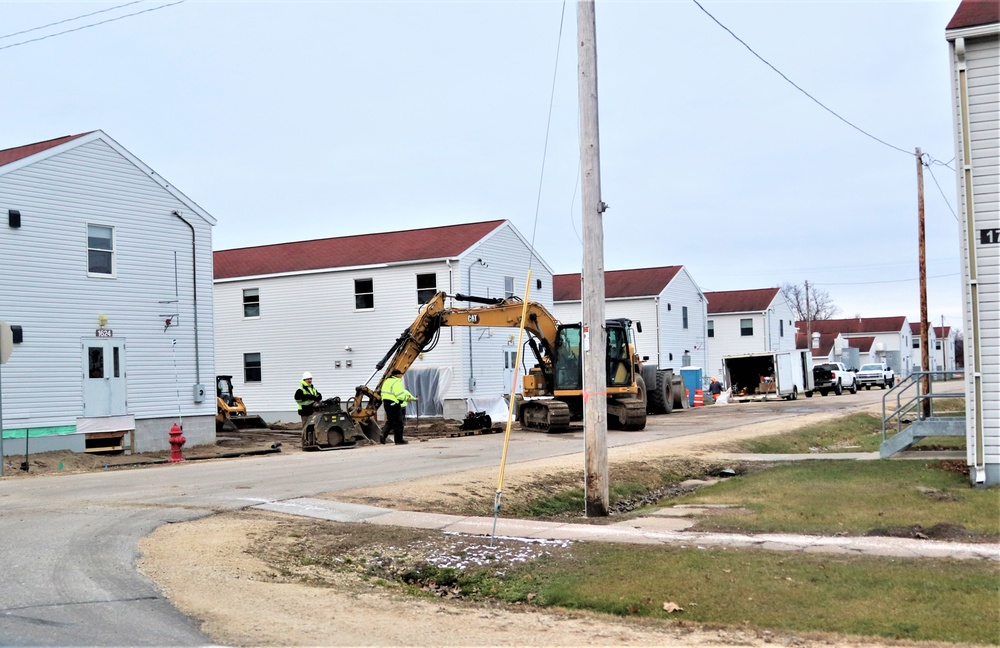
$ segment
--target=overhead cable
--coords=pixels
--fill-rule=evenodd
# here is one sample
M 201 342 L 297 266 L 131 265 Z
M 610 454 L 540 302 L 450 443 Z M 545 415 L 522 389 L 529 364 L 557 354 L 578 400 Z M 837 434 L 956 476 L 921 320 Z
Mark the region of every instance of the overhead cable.
M 96 11 L 71 18 L 66 19 L 40 26 L 20 31 L 5 35 L 0 35 L 0 39 L 4 39 L 44 29 L 69 22 L 71 22 L 102 13 L 119 9 L 145 1 L 146 0 L 132 0 L 134 1 L 120 5 Z
M 174 2 L 116 17 L 51 34 L 3 46 L 0 46 L 0 50 L 3 50 L 56 37 L 70 33 L 79 31 L 128 18 L 178 5 L 187 1 L 185 0 L 177 0 Z
M 726 31 L 756 57 L 794 87 L 822 108 L 847 125 L 868 137 L 892 149 L 912 156 L 913 152 L 893 145 L 875 136 L 849 121 L 821 102 L 793 81 L 759 54 L 731 30 L 703 7 L 697 0 L 692 0 L 696 6 L 720 27 Z

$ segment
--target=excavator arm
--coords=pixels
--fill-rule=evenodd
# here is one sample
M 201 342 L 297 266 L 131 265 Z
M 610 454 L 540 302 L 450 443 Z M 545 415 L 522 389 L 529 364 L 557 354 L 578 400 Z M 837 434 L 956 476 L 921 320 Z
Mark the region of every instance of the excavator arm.
M 449 295 L 439 291 L 421 308 L 415 320 L 396 340 L 388 352 L 376 366 L 376 373 L 384 368 L 381 379 L 373 389 L 365 385 L 358 386 L 349 410 L 350 416 L 364 427 L 371 424 L 382 400 L 380 393 L 382 383 L 395 370 L 406 371 L 421 353 L 433 347 L 441 328 L 463 326 L 519 328 L 525 311 L 525 303 L 517 297 L 504 299 L 475 297 L 458 294 L 454 295 L 455 300 L 479 303 L 483 305 L 459 308 L 446 306 Z M 529 342 L 543 375 L 550 385 L 553 368 L 554 349 L 559 331 L 559 323 L 545 307 L 535 302 L 528 302 L 524 329 L 532 336 Z

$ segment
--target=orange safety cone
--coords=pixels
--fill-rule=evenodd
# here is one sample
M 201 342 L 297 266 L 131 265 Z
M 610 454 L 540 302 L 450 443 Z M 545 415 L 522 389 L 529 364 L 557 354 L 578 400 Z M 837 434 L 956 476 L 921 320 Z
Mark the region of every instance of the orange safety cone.
M 703 390 L 699 389 L 695 389 L 695 393 L 693 407 L 701 407 L 704 405 L 703 400 Z

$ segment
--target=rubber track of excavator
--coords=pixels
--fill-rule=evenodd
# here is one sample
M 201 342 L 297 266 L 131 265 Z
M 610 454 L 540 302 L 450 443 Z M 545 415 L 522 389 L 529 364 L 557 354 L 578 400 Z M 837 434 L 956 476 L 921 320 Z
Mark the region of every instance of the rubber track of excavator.
M 528 429 L 551 433 L 566 432 L 569 428 L 571 417 L 569 408 L 566 403 L 558 400 L 541 400 L 539 401 L 526 401 L 522 403 L 519 419 L 521 426 Z
M 609 402 L 609 410 L 613 407 L 617 410 L 616 415 L 609 415 L 608 420 L 608 424 L 609 428 L 627 431 L 636 431 L 644 429 L 646 424 L 646 405 L 640 399 L 622 399 L 612 406 Z M 624 413 L 624 419 L 621 417 Z

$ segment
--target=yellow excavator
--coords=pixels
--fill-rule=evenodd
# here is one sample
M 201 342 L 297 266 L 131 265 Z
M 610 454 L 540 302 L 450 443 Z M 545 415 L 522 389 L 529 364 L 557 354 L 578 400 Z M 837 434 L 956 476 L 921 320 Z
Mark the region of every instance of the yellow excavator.
M 268 428 L 267 423 L 258 415 L 248 415 L 246 407 L 241 398 L 233 394 L 232 375 L 220 375 L 216 377 L 217 393 L 216 431 L 234 431 L 244 429 Z
M 366 439 L 378 443 L 383 433 L 374 418 L 382 402 L 380 391 L 382 383 L 396 368 L 405 373 L 419 355 L 434 349 L 441 327 L 469 326 L 519 328 L 526 304 L 519 298 L 484 298 L 455 294 L 455 301 L 483 304 L 471 307 L 447 307 L 448 294 L 440 291 L 423 306 L 415 320 L 398 338 L 376 367 L 375 374 L 384 369 L 382 377 L 374 388 L 361 384 L 343 410 L 338 399 L 331 399 L 303 426 L 303 449 L 318 449 L 353 444 Z M 582 358 L 583 328 L 580 323 L 560 324 L 542 304 L 527 302 L 525 329 L 530 334 L 527 343 L 535 357 L 535 365 L 523 376 L 521 401 L 518 408 L 518 421 L 522 427 L 547 432 L 561 432 L 568 429 L 572 421 L 582 420 L 584 411 Z M 647 411 L 646 390 L 641 361 L 635 352 L 631 319 L 620 318 L 606 320 L 607 345 L 606 356 L 608 425 L 610 429 L 639 430 L 645 428 Z

